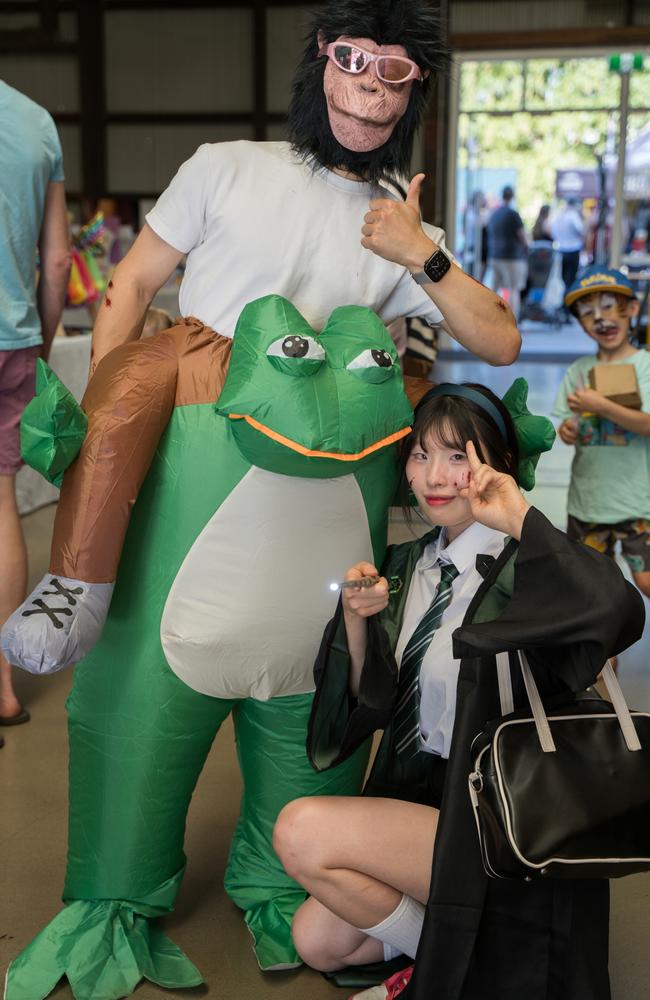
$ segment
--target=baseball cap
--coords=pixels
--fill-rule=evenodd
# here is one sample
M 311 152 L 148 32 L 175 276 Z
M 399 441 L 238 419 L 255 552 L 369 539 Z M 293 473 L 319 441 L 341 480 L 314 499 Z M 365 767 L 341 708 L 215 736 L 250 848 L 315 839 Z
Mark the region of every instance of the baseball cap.
M 565 294 L 564 302 L 566 306 L 570 306 L 582 297 L 598 292 L 607 291 L 624 295 L 631 298 L 635 297 L 634 289 L 630 280 L 619 270 L 612 268 L 605 268 L 598 265 L 592 265 L 583 272 L 573 283 Z

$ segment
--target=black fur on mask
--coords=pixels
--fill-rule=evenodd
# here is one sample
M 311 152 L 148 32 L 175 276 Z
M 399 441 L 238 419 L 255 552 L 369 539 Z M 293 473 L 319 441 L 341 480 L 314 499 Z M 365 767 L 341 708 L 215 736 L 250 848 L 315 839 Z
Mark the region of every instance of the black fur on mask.
M 447 70 L 449 56 L 442 39 L 441 23 L 437 12 L 423 0 L 332 0 L 314 15 L 303 58 L 294 77 L 288 120 L 288 134 L 293 147 L 303 158 L 314 158 L 318 165 L 330 168 L 339 167 L 375 182 L 409 174 L 414 139 L 425 109 L 432 76 L 421 82 L 413 80 L 408 108 L 395 126 L 389 140 L 376 150 L 358 153 L 347 149 L 338 142 L 331 130 L 323 87 L 323 80 L 327 57 L 318 57 L 317 32 L 322 30 L 328 43 L 343 35 L 353 38 L 370 38 L 379 45 L 400 44 L 421 69 L 435 75 Z

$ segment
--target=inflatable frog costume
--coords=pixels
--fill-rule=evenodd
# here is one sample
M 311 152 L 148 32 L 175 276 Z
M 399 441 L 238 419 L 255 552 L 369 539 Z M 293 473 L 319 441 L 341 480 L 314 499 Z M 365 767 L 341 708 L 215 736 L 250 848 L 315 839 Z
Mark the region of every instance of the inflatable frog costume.
M 143 976 L 167 988 L 197 985 L 202 976 L 181 951 L 148 921 L 171 910 L 184 872 L 183 835 L 189 801 L 217 729 L 232 710 L 245 789 L 225 879 L 227 893 L 244 911 L 262 969 L 297 963 L 290 935 L 291 916 L 305 894 L 284 872 L 269 844 L 275 819 L 285 802 L 301 794 L 357 794 L 368 756 L 365 747 L 332 774 L 316 775 L 305 757 L 305 737 L 313 690 L 312 668 L 322 632 L 337 600 L 329 587 L 352 561 L 383 559 L 389 503 L 397 480 L 394 443 L 408 432 L 411 416 L 393 343 L 375 313 L 355 305 L 336 309 L 318 336 L 287 300 L 271 295 L 245 306 L 232 342 L 190 319 L 157 337 L 115 349 L 101 362 L 84 398 L 84 414 L 51 373 L 40 372 L 41 391 L 25 413 L 22 438 L 27 459 L 56 481 L 84 439 L 78 457 L 65 476 L 55 527 L 51 571 L 5 626 L 2 646 L 11 661 L 40 673 L 80 660 L 68 705 L 70 742 L 70 842 L 64 899 L 68 905 L 15 961 L 8 972 L 6 1000 L 40 1000 L 67 974 L 77 1000 L 109 1000 L 128 994 Z

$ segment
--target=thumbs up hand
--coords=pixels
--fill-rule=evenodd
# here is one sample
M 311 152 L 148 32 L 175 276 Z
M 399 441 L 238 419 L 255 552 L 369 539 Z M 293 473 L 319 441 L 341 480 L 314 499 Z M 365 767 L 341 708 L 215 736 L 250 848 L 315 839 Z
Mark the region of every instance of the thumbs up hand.
M 374 199 L 370 201 L 369 210 L 364 218 L 361 245 L 383 258 L 406 267 L 413 272 L 421 272 L 423 263 L 433 254 L 437 246 L 424 232 L 421 225 L 420 210 L 420 193 L 425 174 L 417 174 L 410 182 L 405 202 L 389 199 Z

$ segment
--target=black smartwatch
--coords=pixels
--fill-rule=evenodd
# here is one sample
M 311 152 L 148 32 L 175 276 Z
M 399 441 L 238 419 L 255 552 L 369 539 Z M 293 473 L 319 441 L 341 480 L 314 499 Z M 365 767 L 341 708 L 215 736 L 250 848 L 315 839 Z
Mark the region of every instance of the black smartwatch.
M 418 284 L 435 283 L 439 282 L 447 273 L 450 270 L 451 262 L 448 256 L 439 247 L 424 263 L 422 271 L 411 275 Z

